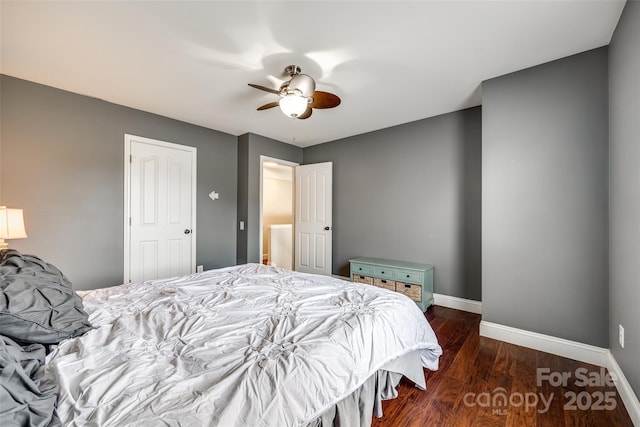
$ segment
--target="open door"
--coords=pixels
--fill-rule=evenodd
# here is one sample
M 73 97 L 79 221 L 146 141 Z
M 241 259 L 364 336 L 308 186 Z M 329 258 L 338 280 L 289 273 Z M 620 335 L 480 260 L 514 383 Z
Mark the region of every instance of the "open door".
M 295 270 L 301 272 L 328 275 L 332 275 L 332 162 L 321 163 L 297 166 L 295 172 L 296 178 L 295 197 Z

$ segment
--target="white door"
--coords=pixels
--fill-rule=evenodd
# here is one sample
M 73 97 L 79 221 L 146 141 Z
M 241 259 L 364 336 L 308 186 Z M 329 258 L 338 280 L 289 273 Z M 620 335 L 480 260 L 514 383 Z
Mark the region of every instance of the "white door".
M 327 275 L 331 275 L 332 269 L 332 162 L 296 166 L 295 207 L 295 271 Z
M 145 138 L 125 135 L 125 150 L 129 155 L 128 182 L 128 212 L 129 221 L 124 221 L 129 233 L 128 243 L 128 263 L 125 249 L 125 281 L 133 282 L 185 275 L 195 271 L 195 186 L 196 148 L 188 147 Z M 127 281 L 127 263 L 129 268 L 129 276 Z

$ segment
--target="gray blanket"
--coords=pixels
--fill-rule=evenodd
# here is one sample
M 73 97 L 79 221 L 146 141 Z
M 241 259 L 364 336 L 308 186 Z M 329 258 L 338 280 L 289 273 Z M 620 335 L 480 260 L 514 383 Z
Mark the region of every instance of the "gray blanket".
M 44 361 L 45 353 L 45 347 L 41 344 L 33 344 L 26 346 L 21 346 L 14 341 L 4 336 L 0 336 L 0 425 L 5 427 L 14 426 L 46 427 L 53 426 L 60 426 L 61 424 L 54 412 L 57 395 L 57 388 L 42 387 L 39 381 L 33 379 L 36 371 Z

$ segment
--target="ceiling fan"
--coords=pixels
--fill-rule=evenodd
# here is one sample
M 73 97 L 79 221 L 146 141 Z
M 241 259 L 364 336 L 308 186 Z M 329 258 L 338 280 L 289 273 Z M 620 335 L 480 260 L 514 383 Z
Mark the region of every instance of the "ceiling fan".
M 341 101 L 337 95 L 328 92 L 318 91 L 315 90 L 315 81 L 309 76 L 305 74 L 301 74 L 301 67 L 294 65 L 290 65 L 285 68 L 285 73 L 291 76 L 291 80 L 283 82 L 279 89 L 272 89 L 259 85 L 248 83 L 251 87 L 271 93 L 276 94 L 280 96 L 280 100 L 268 103 L 257 108 L 258 112 L 264 110 L 279 106 L 283 113 L 291 118 L 306 119 L 312 115 L 313 108 L 320 109 L 333 108 L 339 105 Z

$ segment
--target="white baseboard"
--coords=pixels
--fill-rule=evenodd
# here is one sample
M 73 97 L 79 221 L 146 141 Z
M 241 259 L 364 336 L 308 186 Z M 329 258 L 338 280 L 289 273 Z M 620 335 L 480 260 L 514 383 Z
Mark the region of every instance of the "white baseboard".
M 615 377 L 616 387 L 635 427 L 640 427 L 640 402 L 635 394 L 610 350 L 603 348 L 555 337 L 484 321 L 480 322 L 480 336 L 491 338 L 576 360 L 594 365 L 606 367 Z
M 498 324 L 485 321 L 481 321 L 480 326 L 480 336 L 491 338 L 549 353 L 591 364 L 602 366 L 607 366 L 608 360 L 608 349 L 603 348 L 555 337 Z
M 437 305 L 460 310 L 474 313 L 478 314 L 482 314 L 482 302 L 466 299 L 440 294 L 434 294 L 434 304 Z
M 608 355 L 608 360 L 607 369 L 614 375 L 616 387 L 633 423 L 635 427 L 640 427 L 640 402 L 634 392 L 612 353 L 609 350 Z

